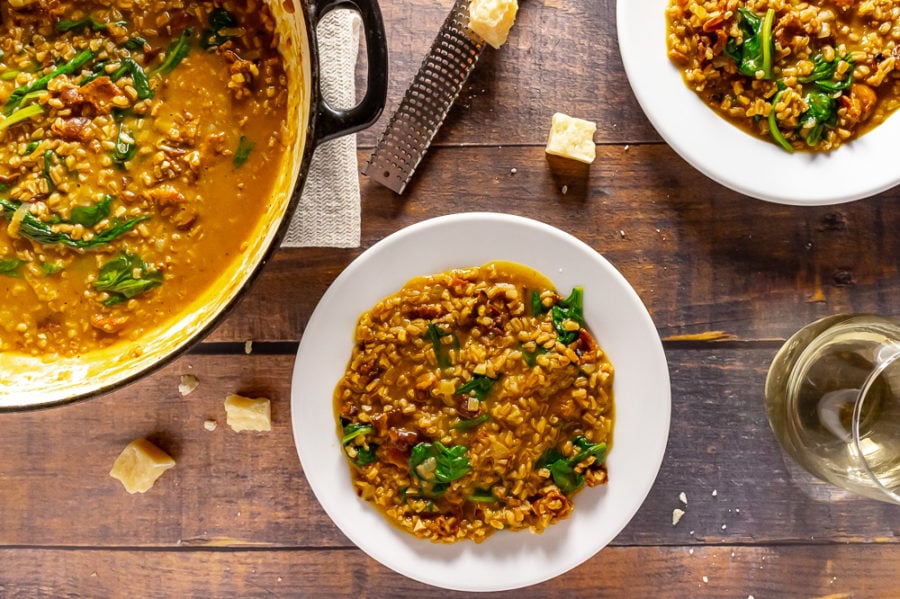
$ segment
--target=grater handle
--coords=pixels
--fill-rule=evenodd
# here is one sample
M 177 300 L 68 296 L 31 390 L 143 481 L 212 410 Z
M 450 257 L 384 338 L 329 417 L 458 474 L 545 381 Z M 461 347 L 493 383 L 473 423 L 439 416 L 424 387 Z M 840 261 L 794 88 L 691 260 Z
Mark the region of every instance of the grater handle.
M 323 16 L 336 9 L 349 9 L 358 13 L 361 18 L 366 41 L 367 63 L 367 76 L 366 93 L 359 103 L 352 108 L 344 110 L 333 109 L 324 99 L 319 88 L 319 72 L 322 66 L 317 64 L 317 72 L 313 75 L 316 89 L 316 120 L 314 132 L 316 143 L 320 143 L 364 129 L 374 123 L 382 113 L 386 102 L 388 82 L 388 55 L 384 25 L 377 0 L 320 0 L 311 8 L 312 18 L 311 30 L 314 42 L 316 27 Z
M 411 84 L 377 143 L 368 161 L 361 170 L 364 175 L 401 195 L 473 70 L 485 46 L 484 40 L 469 28 L 469 0 L 456 0 Z

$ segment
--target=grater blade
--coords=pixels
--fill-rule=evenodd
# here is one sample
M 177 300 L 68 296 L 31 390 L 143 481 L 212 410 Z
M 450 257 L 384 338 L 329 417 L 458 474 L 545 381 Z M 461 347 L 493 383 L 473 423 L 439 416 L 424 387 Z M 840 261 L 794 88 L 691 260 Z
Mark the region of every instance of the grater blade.
M 360 172 L 400 195 L 404 190 L 477 62 L 485 46 L 483 39 L 469 29 L 469 0 L 456 0 L 410 86 L 377 143 L 373 152 Z

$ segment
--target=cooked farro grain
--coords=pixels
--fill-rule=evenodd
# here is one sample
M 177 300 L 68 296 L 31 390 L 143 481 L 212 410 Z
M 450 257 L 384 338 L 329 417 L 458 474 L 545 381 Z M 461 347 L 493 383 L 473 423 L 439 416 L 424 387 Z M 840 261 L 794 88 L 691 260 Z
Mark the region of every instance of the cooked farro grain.
M 0 2 L 0 352 L 72 356 L 121 341 L 140 338 L 177 315 L 214 282 L 227 263 L 241 255 L 243 245 L 265 213 L 284 148 L 280 141 L 286 115 L 287 81 L 276 43 L 273 18 L 263 0 L 84 0 L 80 1 L 24 0 L 16 3 Z
M 682 70 L 685 83 L 722 116 L 748 132 L 777 143 L 787 150 L 830 151 L 879 125 L 900 106 L 900 76 L 896 68 L 900 59 L 900 4 L 893 0 L 671 0 L 667 13 L 669 58 Z
M 356 329 L 356 344 L 345 374 L 335 389 L 335 407 L 356 493 L 376 506 L 390 522 L 412 534 L 438 543 L 469 539 L 480 542 L 498 529 L 540 531 L 572 513 L 572 497 L 585 484 L 593 486 L 608 482 L 604 459 L 613 433 L 613 367 L 583 322 L 581 288 L 563 299 L 543 275 L 519 265 L 496 261 L 478 268 L 468 268 L 417 278 L 361 316 Z

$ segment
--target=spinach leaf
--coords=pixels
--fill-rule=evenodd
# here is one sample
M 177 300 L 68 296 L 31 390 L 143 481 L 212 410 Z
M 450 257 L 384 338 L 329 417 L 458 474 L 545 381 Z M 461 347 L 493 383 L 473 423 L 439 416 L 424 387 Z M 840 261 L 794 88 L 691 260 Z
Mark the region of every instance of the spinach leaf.
M 800 116 L 799 123 L 799 131 L 806 131 L 805 140 L 808 146 L 813 147 L 819 144 L 827 127 L 834 127 L 837 122 L 837 101 L 826 93 L 818 92 L 809 92 L 804 99 L 809 109 Z
M 372 426 L 360 423 L 354 423 L 343 427 L 342 432 L 343 432 L 342 443 L 344 446 L 354 439 L 360 436 L 363 436 L 370 433 L 374 430 Z
M 529 367 L 533 368 L 537 363 L 537 356 L 545 354 L 549 351 L 542 346 L 537 346 L 534 352 L 525 350 L 520 347 L 520 351 L 522 355 L 523 359 Z
M 18 272 L 19 267 L 26 263 L 25 261 L 12 258 L 0 259 L 0 275 L 3 275 L 11 277 L 18 277 L 20 276 Z
M 855 66 L 855 61 L 848 57 L 837 57 L 831 61 L 826 61 L 822 53 L 818 53 L 813 59 L 814 69 L 809 75 L 797 78 L 802 83 L 812 83 L 821 90 L 832 93 L 845 90 L 850 87 L 853 81 Z M 845 72 L 845 79 L 834 82 L 834 77 L 837 71 L 838 67 L 842 62 L 848 63 L 848 67 Z
M 135 36 L 130 38 L 125 42 L 124 47 L 129 50 L 134 51 L 142 51 L 147 44 L 147 40 L 139 36 Z
M 535 464 L 535 469 L 547 468 L 550 472 L 555 484 L 559 487 L 562 492 L 568 494 L 577 490 L 584 484 L 584 476 L 574 470 L 580 462 L 594 456 L 596 464 L 602 462 L 605 456 L 607 448 L 605 443 L 592 444 L 583 436 L 577 436 L 571 441 L 580 451 L 571 458 L 565 458 L 561 452 L 554 446 L 545 451 Z
M 127 57 L 122 59 L 120 67 L 110 76 L 111 81 L 116 82 L 126 74 L 130 75 L 138 98 L 141 100 L 153 97 L 154 91 L 150 86 L 148 76 L 141 66 L 131 58 Z
M 453 429 L 458 430 L 470 430 L 492 419 L 489 413 L 483 413 L 476 417 L 469 419 L 460 419 L 457 423 L 452 426 Z
M 493 385 L 498 379 L 491 378 L 485 375 L 480 375 L 476 374 L 466 383 L 456 389 L 455 394 L 460 395 L 471 393 L 479 400 L 484 400 L 489 393 Z
M 494 503 L 498 501 L 497 497 L 493 494 L 491 489 L 483 489 L 477 488 L 465 498 L 476 503 Z
M 56 155 L 54 151 L 47 149 L 43 155 L 43 175 L 47 183 L 48 190 L 51 194 L 56 188 L 50 173 L 51 169 L 54 165 L 54 159 Z
M 768 9 L 763 18 L 744 7 L 738 8 L 739 18 L 738 25 L 742 34 L 742 39 L 739 44 L 737 38 L 731 37 L 726 42 L 725 53 L 736 62 L 739 72 L 749 77 L 756 78 L 757 73 L 761 71 L 765 80 L 772 80 L 773 73 L 774 39 L 772 33 L 775 13 L 774 9 Z
M 0 123 L 0 132 L 14 125 L 24 121 L 32 117 L 44 114 L 44 108 L 39 104 L 32 104 L 21 109 L 16 110 Z
M 66 233 L 53 232 L 48 224 L 35 217 L 27 212 L 20 224 L 19 233 L 25 237 L 42 244 L 59 244 L 78 249 L 88 249 L 107 244 L 130 231 L 140 223 L 149 220 L 149 216 L 141 217 L 118 223 L 87 240 L 81 239 L 74 239 Z M 0 198 L 0 211 L 7 220 L 11 218 L 20 205 Z
M 439 442 L 432 443 L 422 442 L 413 447 L 409 461 L 410 474 L 421 481 L 443 485 L 461 478 L 472 469 L 469 460 L 466 456 L 467 448 L 462 445 L 447 447 Z
M 251 142 L 246 136 L 241 136 L 239 142 L 238 147 L 233 158 L 233 163 L 236 168 L 238 168 L 246 162 L 250 155 L 256 144 L 255 142 Z
M 358 444 L 352 444 L 353 440 L 373 432 L 373 426 L 360 423 L 354 423 L 343 426 L 342 431 L 342 445 L 345 453 L 352 463 L 359 467 L 367 465 L 376 461 L 376 450 L 378 446 L 372 443 Z
M 368 444 L 368 446 L 362 446 L 356 447 L 356 457 L 350 459 L 357 467 L 363 467 L 376 461 L 377 459 L 376 453 L 377 445 L 373 444 Z
M 776 142 L 787 152 L 793 153 L 793 147 L 780 130 L 778 126 L 776 110 L 776 107 L 785 93 L 785 89 L 780 85 L 781 89 L 777 92 L 773 98 L 770 111 L 768 117 L 768 123 L 770 132 Z
M 111 23 L 100 22 L 90 17 L 86 17 L 76 20 L 63 20 L 58 22 L 55 27 L 58 32 L 66 32 L 76 30 L 89 28 L 94 31 L 103 31 L 108 29 L 109 25 L 113 24 L 120 26 L 125 25 L 126 21 L 119 21 Z
M 72 209 L 69 222 L 73 224 L 79 224 L 85 227 L 91 228 L 109 216 L 110 212 L 110 206 L 113 199 L 113 195 L 105 194 L 101 201 L 95 204 L 87 206 L 77 206 Z
M 173 41 L 168 47 L 165 53 L 164 61 L 157 67 L 150 71 L 149 75 L 152 76 L 159 74 L 167 74 L 172 72 L 188 54 L 191 48 L 190 43 L 190 38 L 193 34 L 193 28 L 187 28 L 181 34 L 178 39 Z
M 580 328 L 585 326 L 583 315 L 583 287 L 574 287 L 569 297 L 556 303 L 551 310 L 551 314 L 554 327 L 558 334 L 558 338 L 560 342 L 567 345 L 575 341 L 579 336 L 579 330 L 567 330 L 563 324 L 567 321 L 572 321 L 578 324 Z
M 543 305 L 541 301 L 540 292 L 536 290 L 533 290 L 530 295 L 530 302 L 531 314 L 534 316 L 538 316 L 546 312 L 547 308 Z
M 40 145 L 40 140 L 33 140 L 26 145 L 23 155 L 29 155 L 35 151 Z
M 204 49 L 210 49 L 219 46 L 229 40 L 238 38 L 233 33 L 238 26 L 237 18 L 230 12 L 222 8 L 216 8 L 211 11 L 208 17 L 208 28 L 202 30 L 200 44 Z
M 65 266 L 55 263 L 41 262 L 39 265 L 41 270 L 45 276 L 50 276 L 59 272 L 63 270 Z
M 66 75 L 74 73 L 90 61 L 95 57 L 95 52 L 89 49 L 80 52 L 69 61 L 58 67 L 50 73 L 38 79 L 30 84 L 16 89 L 12 93 L 4 105 L 3 114 L 7 116 L 11 115 L 22 101 L 25 95 L 36 90 L 44 90 L 52 79 L 60 75 Z
M 573 445 L 582 450 L 568 461 L 573 466 L 591 457 L 595 457 L 597 462 L 602 462 L 606 454 L 607 446 L 605 443 L 601 443 L 593 444 L 583 436 L 576 436 L 573 440 Z
M 441 340 L 444 337 L 450 336 L 453 340 L 455 349 L 459 350 L 459 341 L 453 333 L 444 332 L 439 326 L 433 323 L 429 323 L 427 329 L 426 335 L 432 344 L 439 368 L 449 368 L 451 365 L 450 357 Z
M 104 301 L 104 305 L 111 306 L 128 300 L 161 285 L 164 279 L 160 271 L 151 269 L 139 256 L 125 252 L 122 252 L 119 256 L 105 263 L 100 269 L 97 280 L 94 284 L 94 290 L 110 293 L 110 298 Z M 136 272 L 139 276 L 135 276 Z

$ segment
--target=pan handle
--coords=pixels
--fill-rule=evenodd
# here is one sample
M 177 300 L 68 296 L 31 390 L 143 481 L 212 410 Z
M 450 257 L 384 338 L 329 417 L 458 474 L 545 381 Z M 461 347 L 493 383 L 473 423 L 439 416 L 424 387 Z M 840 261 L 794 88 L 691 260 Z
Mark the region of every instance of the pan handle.
M 317 94 L 315 139 L 319 143 L 361 130 L 373 124 L 380 116 L 386 104 L 388 72 L 388 55 L 384 27 L 380 9 L 377 0 L 319 0 L 315 5 L 312 21 L 312 26 L 314 30 L 323 16 L 336 9 L 346 8 L 357 12 L 361 17 L 366 41 L 367 61 L 367 82 L 365 95 L 357 105 L 347 110 L 338 110 L 329 106 L 318 89 Z

